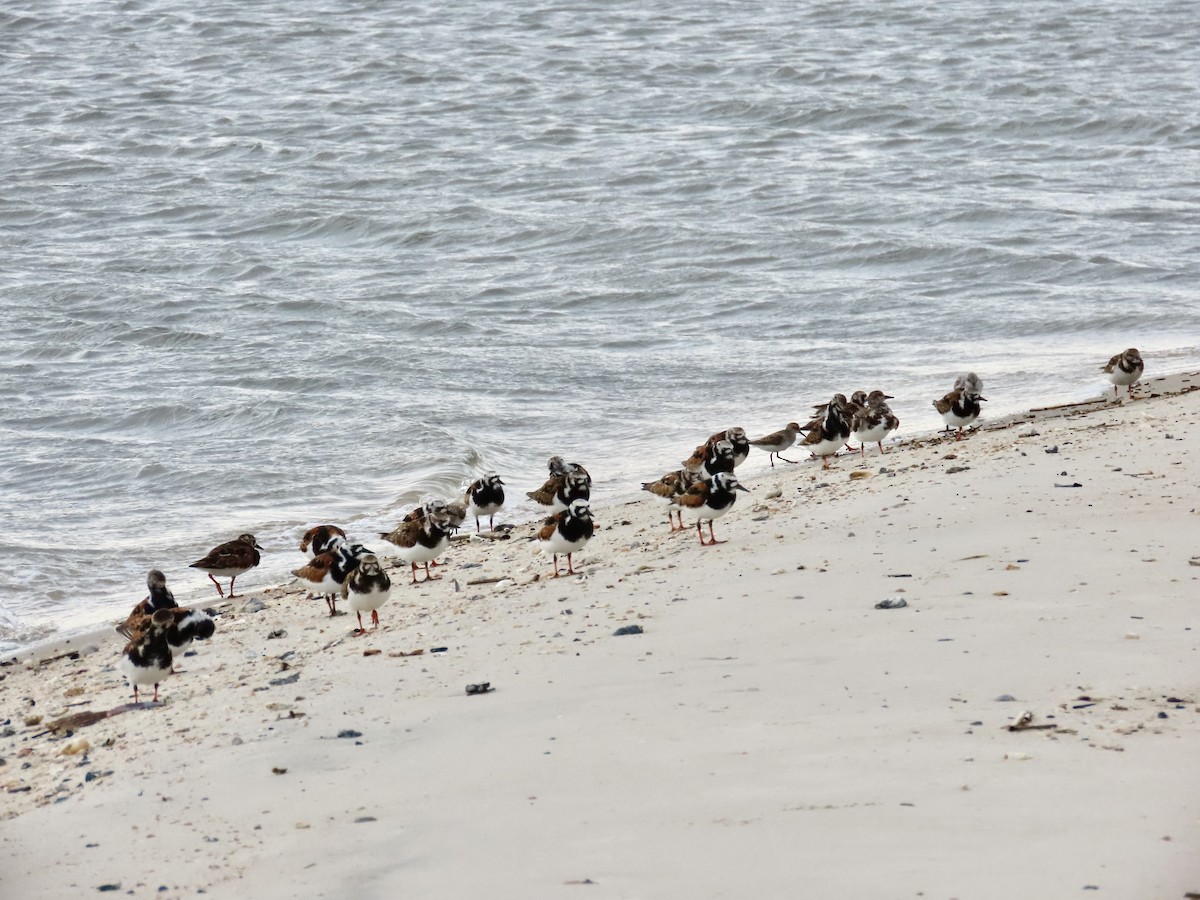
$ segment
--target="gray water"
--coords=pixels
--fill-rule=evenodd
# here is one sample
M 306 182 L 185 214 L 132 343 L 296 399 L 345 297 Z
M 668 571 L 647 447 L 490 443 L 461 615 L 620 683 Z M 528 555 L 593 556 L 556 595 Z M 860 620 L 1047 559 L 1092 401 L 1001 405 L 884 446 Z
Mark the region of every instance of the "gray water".
M 597 479 L 597 512 L 673 466 L 705 435 L 731 424 L 771 431 L 838 391 L 885 387 L 908 434 L 940 427 L 930 404 L 966 368 L 983 375 L 991 415 L 1099 392 L 1098 365 L 1128 345 L 1142 349 L 1150 375 L 1200 364 L 1200 20 L 1189 3 L 861 2 L 562 3 L 108 2 L 6 3 L 0 10 L 0 551 L 0 642 L 14 643 L 125 613 L 143 594 L 146 569 L 161 567 L 182 600 L 216 595 L 187 562 L 248 529 L 270 550 L 245 588 L 277 581 L 300 562 L 295 541 L 308 524 L 330 520 L 368 538 L 424 494 L 448 495 L 477 472 L 499 470 L 517 495 L 538 483 L 553 452 L 585 463 Z

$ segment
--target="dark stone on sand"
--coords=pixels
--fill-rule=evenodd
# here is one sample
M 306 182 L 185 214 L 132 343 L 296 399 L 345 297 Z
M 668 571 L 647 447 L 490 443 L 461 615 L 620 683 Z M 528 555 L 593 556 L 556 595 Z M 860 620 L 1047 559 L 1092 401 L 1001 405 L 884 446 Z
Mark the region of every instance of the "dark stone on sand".
M 612 635 L 616 636 L 635 635 L 645 633 L 640 625 L 629 625 L 617 629 Z
M 377 821 L 376 817 L 372 816 L 361 816 L 354 819 L 354 823 L 366 823 L 373 822 Z
M 994 699 L 998 702 L 1015 702 L 1016 698 L 1009 694 L 1003 694 Z
M 269 680 L 269 684 L 272 686 L 280 686 L 292 684 L 298 681 L 301 673 L 297 672 L 282 678 Z
M 121 886 L 119 882 L 115 884 L 105 884 L 98 886 L 97 890 L 101 892 L 108 892 L 120 890 Z
M 351 729 L 345 729 L 338 732 L 337 737 L 344 739 L 357 738 L 362 736 L 361 732 Z

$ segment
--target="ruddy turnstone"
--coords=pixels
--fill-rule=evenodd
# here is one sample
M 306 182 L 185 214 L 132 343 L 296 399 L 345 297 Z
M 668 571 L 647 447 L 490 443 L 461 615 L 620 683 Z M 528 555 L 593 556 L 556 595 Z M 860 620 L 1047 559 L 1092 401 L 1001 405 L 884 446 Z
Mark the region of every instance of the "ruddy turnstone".
M 158 702 L 158 684 L 171 672 L 173 659 L 172 652 L 167 636 L 167 630 L 175 621 L 170 609 L 163 609 L 146 616 L 142 616 L 128 634 L 129 640 L 122 652 L 119 668 L 133 686 L 135 703 L 139 702 L 139 686 L 154 684 L 153 702 Z
M 708 443 L 698 446 L 692 456 L 682 462 L 683 468 L 696 474 L 705 479 L 709 479 L 719 472 L 732 472 L 735 466 L 735 452 L 732 442 L 723 438 L 713 443 Z
M 490 473 L 470 483 L 465 495 L 467 514 L 474 517 L 476 521 L 477 533 L 481 532 L 480 519 L 485 516 L 489 518 L 489 529 L 494 531 L 494 514 L 502 508 L 505 500 L 504 483 L 498 474 Z
M 656 481 L 641 484 L 642 489 L 665 501 L 668 505 L 668 520 L 672 532 L 683 529 L 681 517 L 677 528 L 675 522 L 674 514 L 680 514 L 679 508 L 672 503 L 674 497 L 684 494 L 691 485 L 700 480 L 702 476 L 685 468 L 668 473 Z
M 366 633 L 361 618 L 361 612 L 370 611 L 372 624 L 377 628 L 379 624 L 378 608 L 389 598 L 391 586 L 390 578 L 383 570 L 378 558 L 374 554 L 368 553 L 359 558 L 357 567 L 348 575 L 342 587 L 343 596 L 347 599 L 350 607 L 357 615 L 360 635 Z
M 360 544 L 348 545 L 344 542 L 335 545 L 334 549 L 317 555 L 307 565 L 292 571 L 293 575 L 303 581 L 311 592 L 323 594 L 331 617 L 336 615 L 336 595 L 342 593 L 344 584 L 349 574 L 357 568 L 362 557 L 371 553 Z
M 260 548 L 253 535 L 246 533 L 234 540 L 220 545 L 212 550 L 203 558 L 189 565 L 207 573 L 221 596 L 226 596 L 217 580 L 218 577 L 230 577 L 228 598 L 234 598 L 233 585 L 236 578 L 260 564 Z
M 801 445 L 815 456 L 822 458 L 824 468 L 829 468 L 829 457 L 834 455 L 849 439 L 851 432 L 851 426 L 846 414 L 848 401 L 845 395 L 838 393 L 825 406 L 824 414 L 814 418 L 809 425 L 808 431 Z
M 711 446 L 722 440 L 728 440 L 733 448 L 733 463 L 735 468 L 741 465 L 748 457 L 750 453 L 750 442 L 743 428 L 735 426 L 720 432 L 715 433 L 708 438 L 706 445 Z
M 454 517 L 448 510 L 448 505 L 441 501 L 432 501 L 424 505 L 422 517 L 403 520 L 391 533 L 380 533 L 381 537 L 400 548 L 397 556 L 401 562 L 410 564 L 412 571 L 412 583 L 418 583 L 416 576 L 417 565 L 423 563 L 426 577 L 425 581 L 441 577 L 429 574 L 429 564 L 449 546 L 449 536 L 454 527 Z
M 672 501 L 681 511 L 686 511 L 695 516 L 698 534 L 702 546 L 709 546 L 725 542 L 716 540 L 713 531 L 713 520 L 725 514 L 735 503 L 737 490 L 746 491 L 750 490 L 742 485 L 731 472 L 718 472 L 711 479 L 695 483 L 684 493 L 675 497 Z M 701 525 L 704 520 L 709 522 L 710 541 L 704 542 Z
M 769 452 L 769 458 L 772 469 L 776 457 L 786 462 L 792 463 L 799 462 L 782 457 L 781 453 L 793 446 L 800 433 L 800 426 L 794 422 L 790 422 L 785 428 L 760 438 L 749 441 L 749 444 Z
M 854 439 L 858 441 L 861 456 L 865 459 L 865 443 L 876 442 L 882 455 L 885 451 L 881 443 L 890 433 L 899 427 L 899 420 L 892 412 L 886 401 L 893 398 L 880 391 L 872 391 L 863 407 L 854 416 L 851 423 Z
M 981 412 L 980 402 L 986 402 L 986 398 L 981 396 L 982 382 L 973 372 L 956 380 L 954 389 L 939 400 L 933 401 L 933 405 L 942 416 L 948 428 L 957 428 L 956 440 L 961 440 L 963 428 L 975 423 Z
M 300 548 L 310 559 L 335 548 L 339 543 L 345 543 L 347 539 L 345 531 L 336 525 L 324 524 L 309 528 L 301 539 Z
M 181 653 L 187 650 L 194 640 L 206 640 L 215 633 L 215 622 L 206 612 L 179 607 L 168 607 L 144 612 L 139 611 L 142 605 L 138 605 L 122 625 L 116 628 L 117 633 L 129 640 L 133 640 L 136 633 L 147 630 L 151 624 L 151 616 L 161 612 L 170 618 L 160 617 L 165 629 L 167 641 L 174 653 Z M 175 671 L 172 665 L 171 674 Z
M 573 499 L 566 509 L 546 519 L 537 535 L 542 551 L 551 553 L 554 567 L 554 577 L 559 577 L 560 573 L 557 566 L 557 556 L 565 553 L 568 561 L 568 575 L 573 575 L 572 554 L 585 546 L 594 533 L 594 523 L 589 503 L 586 499 Z
M 527 496 L 536 503 L 547 508 L 549 513 L 566 510 L 572 501 L 577 499 L 590 500 L 591 479 L 587 472 L 580 467 L 569 470 L 560 475 L 551 476 L 537 491 L 527 492 Z
M 1113 356 L 1102 370 L 1114 387 L 1114 400 L 1118 398 L 1119 386 L 1127 386 L 1127 396 L 1131 398 L 1132 394 L 1132 387 L 1141 377 L 1144 371 L 1144 363 L 1138 350 L 1131 347 L 1120 354 Z

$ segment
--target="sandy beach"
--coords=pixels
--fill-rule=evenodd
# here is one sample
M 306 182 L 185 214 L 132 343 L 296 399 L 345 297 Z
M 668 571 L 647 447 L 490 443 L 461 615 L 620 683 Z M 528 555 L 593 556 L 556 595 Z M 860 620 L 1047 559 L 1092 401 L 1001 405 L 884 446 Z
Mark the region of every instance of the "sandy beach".
M 247 575 L 241 602 L 220 606 L 216 632 L 161 685 L 161 699 L 67 732 L 46 727 L 64 715 L 129 705 L 133 693 L 115 667 L 124 641 L 110 629 L 35 649 L 0 668 L 0 896 L 18 898 L 77 897 L 99 892 L 162 897 L 357 897 L 818 898 L 1182 898 L 1200 892 L 1200 592 L 1200 462 L 1188 451 L 1200 431 L 1200 372 L 1146 381 L 1128 403 L 1089 402 L 988 423 L 961 442 L 942 434 L 905 437 L 886 454 L 771 467 L 757 450 L 737 473 L 750 490 L 715 527 L 725 545 L 702 549 L 693 529 L 670 534 L 662 504 L 593 502 L 598 534 L 575 561 L 583 576 L 556 579 L 520 524 L 506 541 L 471 538 L 452 545 L 438 581 L 414 586 L 397 570 L 379 630 L 356 638 L 353 615 L 327 617 L 324 603 L 291 586 L 258 592 Z M 678 464 L 649 460 L 647 479 Z M 494 690 L 469 696 L 465 686 L 484 682 Z

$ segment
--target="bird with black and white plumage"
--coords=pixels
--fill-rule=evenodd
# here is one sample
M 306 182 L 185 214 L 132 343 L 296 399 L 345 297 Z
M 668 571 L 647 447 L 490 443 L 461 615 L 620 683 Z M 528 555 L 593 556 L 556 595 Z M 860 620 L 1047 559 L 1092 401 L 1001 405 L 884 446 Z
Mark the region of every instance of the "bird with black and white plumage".
M 571 501 L 567 508 L 547 518 L 538 532 L 536 537 L 542 551 L 551 554 L 554 568 L 554 577 L 560 576 L 557 560 L 558 556 L 565 554 L 568 562 L 568 575 L 577 574 L 573 568 L 572 555 L 582 549 L 594 535 L 594 521 L 589 502 L 578 498 Z
M 346 578 L 342 587 L 342 594 L 358 618 L 358 635 L 366 633 L 361 617 L 363 612 L 370 612 L 373 626 L 378 629 L 379 623 L 378 610 L 390 596 L 391 580 L 383 569 L 377 556 L 371 553 L 367 553 L 359 558 L 358 565 Z
M 963 429 L 973 424 L 981 413 L 980 403 L 988 401 L 982 396 L 983 382 L 974 372 L 958 375 L 954 383 L 954 388 L 941 399 L 933 401 L 933 405 L 942 417 L 948 429 L 957 428 L 956 440 L 961 440 Z
M 175 623 L 171 609 L 160 609 L 149 615 L 140 616 L 131 628 L 118 628 L 118 632 L 127 637 L 128 641 L 122 651 L 119 668 L 133 687 L 135 703 L 139 702 L 139 687 L 149 685 L 154 685 L 153 701 L 158 702 L 158 685 L 172 672 L 173 656 L 166 632 Z
M 652 482 L 642 483 L 642 490 L 649 492 L 654 496 L 666 502 L 668 506 L 668 519 L 671 531 L 675 532 L 684 528 L 681 517 L 677 528 L 675 522 L 675 516 L 679 513 L 679 509 L 672 502 L 675 497 L 684 493 L 693 484 L 702 479 L 702 475 L 684 468 L 668 473 L 657 480 Z
M 750 490 L 740 483 L 732 472 L 717 472 L 711 479 L 699 481 L 690 487 L 683 493 L 673 498 L 671 502 L 684 512 L 694 517 L 701 546 L 710 546 L 726 542 L 716 540 L 713 531 L 713 520 L 727 513 L 733 506 L 737 498 L 737 492 Z M 710 541 L 704 541 L 701 525 L 705 521 L 709 522 Z
M 341 593 L 346 579 L 358 566 L 362 557 L 371 552 L 361 544 L 348 544 L 344 542 L 335 544 L 333 549 L 319 554 L 305 565 L 293 571 L 293 575 L 305 583 L 311 594 L 319 594 L 324 597 L 330 616 L 336 616 L 336 596 Z
M 834 456 L 847 442 L 851 433 L 851 428 L 847 413 L 848 401 L 844 394 L 837 393 L 824 406 L 824 411 L 812 420 L 807 427 L 807 432 L 801 446 L 823 460 L 823 468 L 829 468 L 829 457 Z
M 154 615 L 162 614 L 159 619 L 165 630 L 167 641 L 173 653 L 178 654 L 187 651 L 194 640 L 206 640 L 215 633 L 215 623 L 212 617 L 204 610 L 173 606 L 150 610 L 143 601 L 131 613 L 123 623 L 116 628 L 117 633 L 132 641 L 137 632 L 147 630 Z M 170 671 L 175 672 L 172 664 Z
M 865 404 L 852 416 L 851 425 L 853 438 L 858 441 L 861 456 L 865 459 L 865 445 L 872 442 L 877 443 L 881 454 L 885 453 L 882 442 L 890 433 L 899 427 L 900 421 L 892 412 L 886 401 L 893 397 L 877 390 L 868 395 Z
M 491 472 L 473 481 L 466 490 L 465 501 L 467 515 L 475 517 L 477 532 L 481 534 L 480 519 L 486 516 L 489 520 L 489 530 L 494 530 L 494 515 L 503 507 L 505 500 L 504 483 L 498 473 Z
M 235 579 L 258 565 L 261 559 L 261 548 L 252 534 L 244 533 L 237 538 L 213 548 L 206 556 L 189 566 L 205 571 L 222 597 L 227 596 L 216 578 L 230 578 L 228 598 L 237 596 L 233 593 Z
M 801 432 L 799 424 L 795 422 L 790 422 L 784 428 L 760 438 L 750 440 L 749 444 L 769 453 L 770 464 L 773 469 L 775 457 L 789 463 L 800 462 L 783 457 L 782 452 L 794 446 L 797 438 Z
M 1113 356 L 1101 370 L 1114 387 L 1114 400 L 1119 398 L 1119 386 L 1125 386 L 1127 390 L 1127 397 L 1132 397 L 1132 387 L 1142 376 L 1144 372 L 1144 362 L 1137 348 L 1129 348 L 1121 353 Z
M 545 507 L 547 512 L 554 513 L 565 510 L 574 499 L 590 500 L 591 478 L 585 469 L 575 464 L 567 464 L 568 468 L 559 475 L 551 475 L 541 487 L 534 491 L 527 492 L 526 496 L 540 506 Z
M 441 577 L 429 573 L 430 563 L 449 546 L 449 535 L 456 527 L 456 514 L 449 509 L 450 505 L 443 501 L 433 500 L 423 505 L 420 516 L 406 517 L 393 531 L 379 534 L 382 538 L 398 547 L 397 558 L 403 563 L 411 564 L 413 584 L 419 583 L 416 577 L 417 566 L 423 563 L 427 582 Z M 457 518 L 458 525 L 463 520 Z
M 300 549 L 310 559 L 334 549 L 338 545 L 347 542 L 347 536 L 344 530 L 339 526 L 330 524 L 321 524 L 308 529 L 303 536 L 300 545 Z

